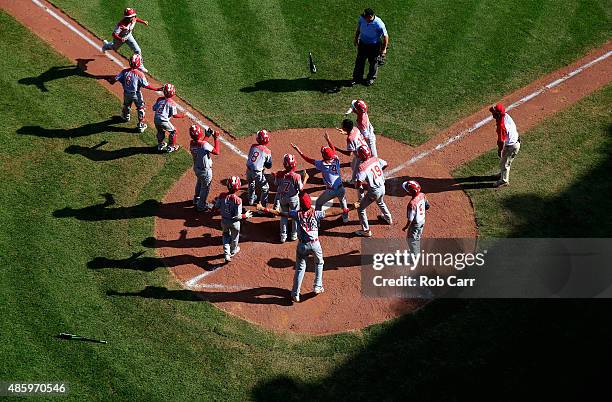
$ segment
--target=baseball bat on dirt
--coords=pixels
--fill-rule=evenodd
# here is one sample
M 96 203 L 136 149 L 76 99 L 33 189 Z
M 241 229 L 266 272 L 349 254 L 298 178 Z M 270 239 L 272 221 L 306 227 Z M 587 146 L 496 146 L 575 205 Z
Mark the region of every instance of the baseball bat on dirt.
M 85 337 L 73 334 L 67 333 L 59 333 L 58 338 L 69 340 L 76 340 L 92 342 L 96 343 L 107 344 L 107 340 L 99 340 Z
M 316 65 L 315 66 L 313 59 L 312 54 L 313 53 L 309 52 L 309 64 L 310 72 L 314 74 L 315 73 L 317 72 Z

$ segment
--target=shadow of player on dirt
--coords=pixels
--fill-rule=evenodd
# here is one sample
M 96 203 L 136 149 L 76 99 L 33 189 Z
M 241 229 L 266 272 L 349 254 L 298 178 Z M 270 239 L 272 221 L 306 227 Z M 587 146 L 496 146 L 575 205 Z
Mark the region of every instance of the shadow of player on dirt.
M 179 232 L 179 238 L 172 240 L 165 240 L 157 239 L 154 237 L 148 237 L 142 241 L 141 246 L 149 248 L 198 248 L 207 246 L 220 244 L 220 237 L 212 237 L 210 233 L 205 233 L 201 236 L 187 238 L 188 232 L 185 228 Z
M 159 155 L 161 151 L 158 151 L 156 146 L 135 146 L 123 148 L 115 150 L 104 150 L 99 148 L 107 144 L 107 140 L 91 147 L 72 145 L 68 146 L 64 151 L 65 153 L 75 155 L 81 155 L 90 160 L 98 162 L 103 161 L 110 161 L 138 155 Z
M 45 84 L 52 81 L 73 76 L 78 76 L 100 80 L 104 80 L 110 83 L 114 81 L 114 75 L 95 75 L 87 72 L 87 64 L 95 59 L 77 59 L 77 64 L 68 66 L 55 66 L 50 68 L 46 71 L 34 77 L 28 77 L 18 80 L 18 83 L 25 85 L 33 85 L 43 92 L 49 92 L 49 90 Z
M 158 268 L 172 267 L 190 264 L 197 266 L 208 271 L 212 271 L 224 264 L 224 258 L 223 254 L 200 257 L 186 254 L 167 257 L 153 257 L 143 256 L 145 251 L 132 253 L 130 257 L 122 259 L 114 259 L 103 257 L 96 257 L 87 263 L 87 267 L 91 269 L 125 269 L 151 272 Z
M 74 138 L 88 136 L 105 132 L 138 133 L 137 129 L 132 127 L 116 126 L 116 124 L 125 123 L 119 116 L 114 116 L 101 122 L 89 123 L 79 127 L 63 129 L 51 129 L 38 126 L 24 126 L 18 129 L 16 132 L 21 135 L 25 135 L 36 136 L 46 138 Z
M 339 268 L 354 267 L 360 267 L 361 265 L 362 257 L 366 258 L 366 256 L 362 256 L 359 250 L 353 250 L 345 253 L 332 256 L 324 255 L 324 271 L 335 270 Z M 295 260 L 288 258 L 279 258 L 275 257 L 269 259 L 267 265 L 273 268 L 278 268 L 283 269 L 295 267 Z M 308 258 L 306 272 L 314 272 L 314 261 L 312 258 Z
M 233 302 L 253 304 L 273 304 L 283 306 L 291 306 L 290 290 L 273 287 L 261 287 L 257 288 L 240 290 L 233 292 L 212 291 L 210 292 L 205 291 L 179 290 L 171 290 L 164 287 L 148 286 L 139 292 L 119 292 L 111 290 L 106 292 L 108 296 L 139 297 L 154 299 L 189 301 L 199 302 L 206 301 L 213 303 L 229 302 Z
M 406 176 L 390 178 L 386 182 L 386 195 L 397 197 L 409 197 L 401 186 L 404 181 L 411 180 L 416 180 L 421 186 L 423 192 L 427 194 L 439 193 L 453 191 L 475 189 L 494 188 L 495 184 L 498 179 L 498 175 L 485 175 L 481 176 L 472 176 L 461 178 L 432 178 L 416 176 Z
M 262 91 L 280 93 L 288 92 L 311 91 L 317 91 L 325 93 L 332 93 L 339 92 L 341 88 L 350 86 L 349 81 L 345 80 L 313 79 L 306 77 L 305 78 L 289 79 L 271 79 L 259 81 L 248 87 L 244 87 L 240 89 L 241 92 L 248 93 Z

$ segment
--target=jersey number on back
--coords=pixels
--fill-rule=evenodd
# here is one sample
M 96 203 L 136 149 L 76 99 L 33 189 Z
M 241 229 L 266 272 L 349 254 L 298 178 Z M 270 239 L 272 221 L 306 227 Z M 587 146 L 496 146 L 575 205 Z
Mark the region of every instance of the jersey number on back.
M 251 162 L 255 163 L 258 158 L 260 154 L 258 151 L 254 151 L 251 157 Z

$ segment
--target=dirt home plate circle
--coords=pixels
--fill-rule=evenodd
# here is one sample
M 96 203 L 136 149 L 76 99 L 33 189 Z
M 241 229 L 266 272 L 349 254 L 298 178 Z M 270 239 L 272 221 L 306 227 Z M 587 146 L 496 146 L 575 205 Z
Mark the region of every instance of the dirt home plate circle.
M 287 331 L 312 334 L 324 334 L 359 329 L 413 311 L 427 302 L 419 299 L 365 298 L 361 293 L 361 239 L 351 233 L 360 228 L 356 211 L 351 212 L 349 223 L 345 224 L 335 218 L 326 219 L 319 234 L 325 260 L 324 281 L 325 293 L 314 296 L 312 285 L 314 280 L 313 261 L 309 259 L 300 303 L 292 303 L 290 297 L 294 269 L 296 242 L 279 243 L 279 220 L 268 217 L 254 217 L 243 223 L 240 238 L 240 252 L 226 265 L 223 258 L 220 223 L 220 216 L 196 212 L 192 205 L 195 182 L 194 172 L 190 168 L 166 195 L 155 225 L 157 252 L 183 287 L 231 314 L 276 331 Z M 467 195 L 462 191 L 443 191 L 452 180 L 450 173 L 441 166 L 425 158 L 393 175 L 386 182 L 386 200 L 395 221 L 392 227 L 376 220 L 379 211 L 375 203 L 367 209 L 374 238 L 406 238 L 401 229 L 406 222 L 406 208 L 409 198 L 400 186 L 407 178 L 419 180 L 432 205 L 424 235 L 428 237 L 476 237 L 477 231 L 473 211 Z M 333 129 L 308 128 L 272 132 L 269 147 L 272 152 L 274 164 L 272 171 L 280 170 L 284 153 L 294 153 L 289 144 L 296 143 L 309 157 L 320 158 L 320 147 L 325 144 L 324 131 L 328 131 L 335 145 L 344 146 L 345 136 Z M 241 194 L 246 190 L 245 175 L 245 159 L 223 146 L 221 155 L 213 158 L 213 182 L 210 199 L 225 190 L 225 180 L 233 174 L 244 179 Z M 388 161 L 391 168 L 407 161 L 414 153 L 411 147 L 378 135 L 379 156 Z M 313 167 L 298 156 L 298 169 L 307 169 L 310 177 L 305 190 L 314 198 L 324 190 L 322 179 Z M 254 135 L 233 142 L 238 149 L 246 151 L 254 141 Z M 356 189 L 347 188 L 347 196 L 350 203 L 357 200 Z M 340 154 L 343 170 L 349 171 L 350 158 Z

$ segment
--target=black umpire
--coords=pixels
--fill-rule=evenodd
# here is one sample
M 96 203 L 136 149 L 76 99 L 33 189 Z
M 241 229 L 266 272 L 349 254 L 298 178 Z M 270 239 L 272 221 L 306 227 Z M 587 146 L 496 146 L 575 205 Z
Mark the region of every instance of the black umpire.
M 362 82 L 366 58 L 369 63 L 369 71 L 364 85 L 368 86 L 372 85 L 377 75 L 378 65 L 383 61 L 386 55 L 389 38 L 384 22 L 376 16 L 373 9 L 367 8 L 359 18 L 354 38 L 354 45 L 358 48 L 351 85 Z

